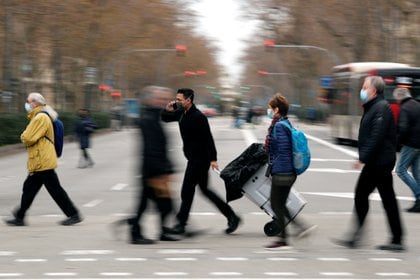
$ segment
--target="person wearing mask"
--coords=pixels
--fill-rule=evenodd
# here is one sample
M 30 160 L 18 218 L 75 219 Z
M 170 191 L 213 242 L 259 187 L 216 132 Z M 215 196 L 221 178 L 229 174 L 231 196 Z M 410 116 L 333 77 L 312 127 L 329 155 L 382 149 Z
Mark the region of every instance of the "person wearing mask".
M 276 218 L 274 220 L 280 230 L 277 240 L 265 247 L 266 249 L 271 250 L 289 248 L 288 235 L 286 228 L 287 222 L 286 218 L 298 228 L 298 237 L 304 237 L 311 231 L 316 228 L 317 225 L 307 226 L 296 217 L 292 220 L 286 205 L 289 194 L 292 187 L 296 180 L 297 176 L 293 164 L 292 142 L 290 129 L 284 125 L 285 122 L 292 126 L 287 116 L 289 107 L 289 103 L 285 97 L 278 93 L 271 98 L 268 104 L 267 116 L 272 120 L 267 133 L 265 144 L 265 148 L 268 154 L 270 166 L 271 166 L 270 173 L 272 181 L 271 185 L 270 200 L 271 206 Z
M 20 207 L 13 212 L 13 218 L 5 220 L 6 224 L 13 226 L 23 226 L 26 224 L 24 219 L 26 211 L 29 209 L 35 197 L 44 184 L 48 192 L 67 217 L 61 224 L 67 226 L 76 224 L 81 222 L 82 218 L 78 210 L 70 199 L 68 195 L 61 185 L 55 170 L 57 166 L 57 157 L 54 144 L 50 139 L 54 139 L 54 134 L 52 121 L 58 117 L 57 112 L 47 105 L 43 96 L 39 93 L 30 93 L 27 98 L 25 108 L 28 113 L 29 123 L 21 135 L 21 140 L 27 149 L 28 155 L 27 167 L 28 169 L 28 175 L 23 185 L 23 190 Z M 43 110 L 49 114 L 42 113 Z
M 181 191 L 181 205 L 176 217 L 178 222 L 172 230 L 175 234 L 184 234 L 193 200 L 196 185 L 198 185 L 203 194 L 212 202 L 227 219 L 228 226 L 225 231 L 226 235 L 232 233 L 237 229 L 241 219 L 236 215 L 230 206 L 208 187 L 208 172 L 209 168 L 218 169 L 217 156 L 216 148 L 207 118 L 194 104 L 194 91 L 189 88 L 182 88 L 177 90 L 176 100 L 168 103 L 161 116 L 163 121 L 168 122 L 177 121 L 179 125 L 181 135 L 183 142 L 183 148 L 184 154 L 187 160 L 187 165 Z
M 75 133 L 76 137 L 79 141 L 81 152 L 81 159 L 80 157 L 78 168 L 93 167 L 94 163 L 92 159 L 87 150 L 91 145 L 90 139 L 91 135 L 97 127 L 95 123 L 89 115 L 89 110 L 83 108 L 78 110 L 78 114 L 79 118 L 75 124 Z
M 416 213 L 420 213 L 420 103 L 411 97 L 410 91 L 406 88 L 396 88 L 393 93 L 394 98 L 400 105 L 400 111 L 398 119 L 397 129 L 398 143 L 402 146 L 399 159 L 396 166 L 396 172 L 399 177 L 412 191 L 415 201 L 413 206 L 407 209 L 407 212 Z M 411 168 L 412 176 L 407 170 Z
M 360 244 L 363 228 L 369 208 L 369 195 L 377 188 L 385 210 L 392 237 L 389 243 L 377 247 L 381 250 L 400 251 L 406 250 L 402 242 L 403 232 L 398 205 L 393 187 L 393 180 L 392 171 L 394 167 L 396 159 L 396 127 L 393 115 L 388 103 L 384 98 L 384 94 L 385 83 L 381 76 L 369 76 L 365 78 L 360 94 L 360 98 L 363 105 L 363 113 L 360 124 L 358 139 L 358 145 L 359 159 L 354 165 L 355 168 L 362 168 L 355 190 L 354 205 L 354 211 L 356 224 L 354 230 L 349 238 L 345 240 L 333 240 L 337 244 L 349 248 L 357 248 Z

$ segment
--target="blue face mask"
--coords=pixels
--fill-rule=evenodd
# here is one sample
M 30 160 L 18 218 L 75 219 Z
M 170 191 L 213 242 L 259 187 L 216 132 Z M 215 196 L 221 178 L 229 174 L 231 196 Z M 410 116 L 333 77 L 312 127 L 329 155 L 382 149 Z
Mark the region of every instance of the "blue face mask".
M 364 103 L 366 103 L 367 102 L 369 97 L 368 94 L 367 90 L 363 89 L 361 89 L 360 94 L 360 100 Z
M 274 117 L 274 113 L 272 109 L 267 109 L 267 117 L 271 119 L 275 118 Z

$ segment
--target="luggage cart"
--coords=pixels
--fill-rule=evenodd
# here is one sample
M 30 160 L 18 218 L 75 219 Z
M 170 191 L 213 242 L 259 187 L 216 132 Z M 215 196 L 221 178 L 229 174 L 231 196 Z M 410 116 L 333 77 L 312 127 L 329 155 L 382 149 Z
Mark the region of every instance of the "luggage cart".
M 276 217 L 271 207 L 270 199 L 271 185 L 271 177 L 266 177 L 265 172 L 267 168 L 267 165 L 263 165 L 262 167 L 258 169 L 256 173 L 243 185 L 242 190 L 245 196 L 271 217 L 273 220 L 265 224 L 264 229 L 264 233 L 268 236 L 273 236 L 279 233 L 280 229 L 277 225 L 275 221 Z M 287 201 L 286 206 L 289 211 L 292 221 L 302 210 L 307 202 L 303 197 L 296 189 L 292 187 Z M 291 221 L 286 221 L 287 224 Z

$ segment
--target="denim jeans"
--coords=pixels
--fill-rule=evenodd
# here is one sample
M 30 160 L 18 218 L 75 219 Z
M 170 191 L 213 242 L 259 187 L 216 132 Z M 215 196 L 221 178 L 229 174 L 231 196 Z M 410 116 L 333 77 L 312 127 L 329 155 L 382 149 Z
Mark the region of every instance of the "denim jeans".
M 420 199 L 420 149 L 416 149 L 408 146 L 403 146 L 400 153 L 400 157 L 396 167 L 396 172 L 402 181 L 409 186 L 413 193 L 416 199 Z M 411 167 L 412 176 L 408 173 L 408 169 Z

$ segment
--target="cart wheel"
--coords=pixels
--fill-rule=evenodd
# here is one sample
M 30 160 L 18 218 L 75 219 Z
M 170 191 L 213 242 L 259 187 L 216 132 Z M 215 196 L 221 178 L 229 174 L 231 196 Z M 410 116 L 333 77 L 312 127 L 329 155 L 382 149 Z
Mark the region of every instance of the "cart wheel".
M 273 221 L 266 223 L 264 227 L 264 233 L 268 236 L 272 236 L 277 235 L 280 231 L 279 226 L 278 228 L 277 224 Z

